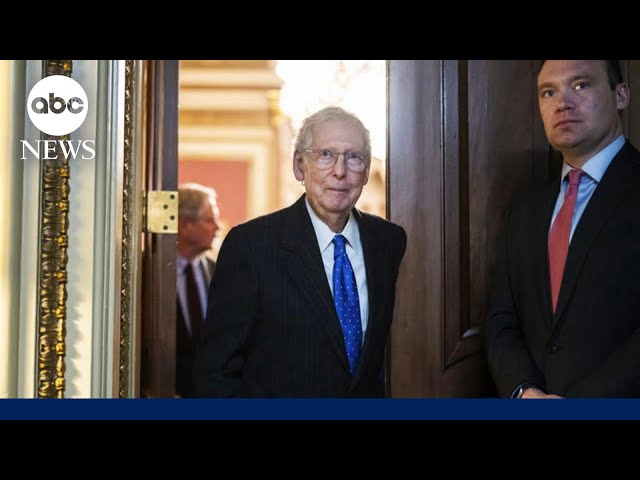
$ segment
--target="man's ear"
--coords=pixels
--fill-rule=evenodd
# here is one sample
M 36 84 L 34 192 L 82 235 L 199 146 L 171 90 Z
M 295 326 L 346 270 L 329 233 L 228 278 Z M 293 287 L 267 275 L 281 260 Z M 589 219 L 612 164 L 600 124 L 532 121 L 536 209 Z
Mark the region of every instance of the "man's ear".
M 617 86 L 617 93 L 616 97 L 617 107 L 618 110 L 622 110 L 628 106 L 630 101 L 630 91 L 626 83 L 623 83 Z
M 365 171 L 365 175 L 363 183 L 363 186 L 367 184 L 369 179 L 371 163 L 370 162 Z M 371 162 L 371 161 L 372 160 L 368 161 Z
M 296 180 L 301 181 L 304 179 L 304 173 L 302 169 L 302 165 L 303 159 L 301 154 L 296 150 L 293 155 L 293 170 Z

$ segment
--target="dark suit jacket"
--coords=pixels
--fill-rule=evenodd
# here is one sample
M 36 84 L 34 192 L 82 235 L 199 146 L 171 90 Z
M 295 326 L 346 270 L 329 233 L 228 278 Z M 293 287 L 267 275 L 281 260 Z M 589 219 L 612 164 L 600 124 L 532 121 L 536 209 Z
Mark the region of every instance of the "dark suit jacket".
M 176 336 L 176 373 L 175 377 L 176 389 L 176 393 L 182 397 L 187 398 L 195 396 L 195 387 L 193 377 L 193 366 L 196 347 L 193 342 L 186 326 L 183 311 L 181 307 L 179 299 L 177 299 Z M 210 282 L 215 268 L 215 260 L 207 254 L 202 254 L 201 259 L 202 269 L 207 286 Z
M 507 397 L 520 382 L 530 382 L 541 386 L 546 392 L 568 397 L 640 397 L 640 154 L 628 141 L 611 163 L 592 196 L 575 230 L 569 249 L 556 312 L 552 315 L 547 246 L 548 231 L 553 210 L 560 186 L 559 179 L 548 186 L 528 193 L 514 203 L 506 222 L 505 237 L 498 255 L 495 282 L 487 325 L 487 343 L 489 367 L 501 395 Z
M 378 397 L 385 395 L 382 371 L 384 353 L 395 302 L 395 287 L 398 269 L 406 247 L 406 234 L 402 228 L 383 219 L 354 210 L 360 233 L 366 266 L 369 304 L 368 326 L 357 368 L 352 379 L 349 369 L 343 337 L 314 230 L 306 208 L 304 194 L 295 204 L 272 214 L 264 216 L 234 228 L 229 232 L 221 248 L 216 269 L 209 293 L 204 339 L 198 356 L 196 375 L 199 396 L 286 397 Z

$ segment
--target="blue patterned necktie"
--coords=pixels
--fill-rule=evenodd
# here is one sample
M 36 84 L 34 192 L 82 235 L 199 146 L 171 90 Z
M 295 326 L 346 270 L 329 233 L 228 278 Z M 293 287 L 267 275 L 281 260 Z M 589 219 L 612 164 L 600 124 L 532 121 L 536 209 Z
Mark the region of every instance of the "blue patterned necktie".
M 359 299 L 356 281 L 352 266 L 346 253 L 345 246 L 346 238 L 342 235 L 336 235 L 333 240 L 334 246 L 333 289 L 335 306 L 342 327 L 350 369 L 353 374 L 355 370 L 362 343 L 362 330 Z

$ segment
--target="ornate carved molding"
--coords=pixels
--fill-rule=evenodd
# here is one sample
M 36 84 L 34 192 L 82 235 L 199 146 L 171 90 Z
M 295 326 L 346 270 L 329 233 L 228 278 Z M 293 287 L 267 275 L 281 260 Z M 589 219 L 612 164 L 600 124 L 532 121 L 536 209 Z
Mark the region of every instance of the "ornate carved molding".
M 134 239 L 135 231 L 135 207 L 134 196 L 136 192 L 135 185 L 134 148 L 135 104 L 137 83 L 136 62 L 128 59 L 125 63 L 125 113 L 124 136 L 123 189 L 122 219 L 121 282 L 120 298 L 121 304 L 120 319 L 119 362 L 119 373 L 118 396 L 123 399 L 131 396 L 129 391 L 131 366 L 133 310 L 135 287 L 134 271 L 135 265 Z
M 65 384 L 66 316 L 67 283 L 69 188 L 69 162 L 57 142 L 54 159 L 44 159 L 45 149 L 41 151 L 41 200 L 40 234 L 41 242 L 40 255 L 38 333 L 37 394 L 39 398 L 64 398 Z M 59 75 L 72 76 L 72 60 L 46 60 L 44 64 L 44 76 Z M 55 137 L 43 134 L 43 140 L 70 140 L 69 135 Z

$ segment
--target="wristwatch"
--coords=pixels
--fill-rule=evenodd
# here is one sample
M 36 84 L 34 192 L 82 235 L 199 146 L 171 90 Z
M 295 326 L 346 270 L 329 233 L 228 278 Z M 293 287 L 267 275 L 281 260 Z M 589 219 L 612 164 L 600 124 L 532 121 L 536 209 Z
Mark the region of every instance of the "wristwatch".
M 525 383 L 520 385 L 513 391 L 511 398 L 516 399 L 520 399 L 524 393 L 524 391 L 530 388 L 535 388 L 540 389 L 537 385 L 529 383 Z

